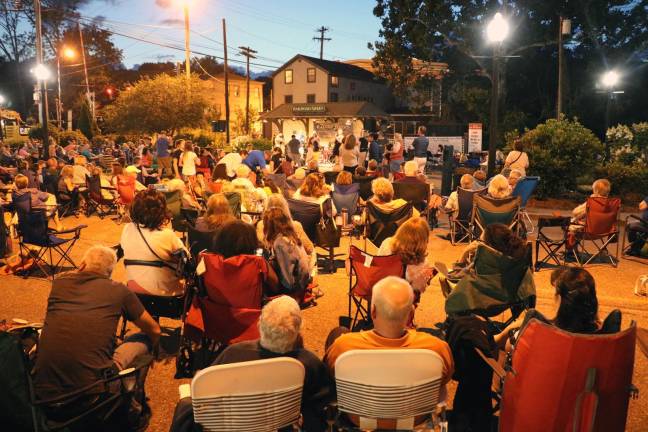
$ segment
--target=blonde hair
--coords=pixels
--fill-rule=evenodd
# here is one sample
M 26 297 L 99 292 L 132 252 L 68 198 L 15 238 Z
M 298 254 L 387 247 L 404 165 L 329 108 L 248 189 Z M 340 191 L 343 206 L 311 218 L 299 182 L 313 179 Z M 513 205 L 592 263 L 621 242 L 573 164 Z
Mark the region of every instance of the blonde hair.
M 427 222 L 423 219 L 419 217 L 409 219 L 399 227 L 392 239 L 392 252 L 400 256 L 404 264 L 408 265 L 413 264 L 421 264 L 426 259 L 430 231 Z
M 350 150 L 354 149 L 356 145 L 357 141 L 355 135 L 351 134 L 347 136 L 344 142 L 344 145 L 345 149 Z
M 353 183 L 353 177 L 351 173 L 347 171 L 341 171 L 337 176 L 336 180 L 336 184 L 343 185 L 349 185 Z
M 65 177 L 69 178 L 73 178 L 74 176 L 74 171 L 73 166 L 69 165 L 65 165 L 61 170 L 60 175 L 60 177 L 66 178 Z
M 210 196 L 207 202 L 206 212 L 204 218 L 207 224 L 212 230 L 217 228 L 227 222 L 235 219 L 228 201 L 226 197 L 221 192 Z
M 462 189 L 471 189 L 474 185 L 474 178 L 472 175 L 468 174 L 463 174 L 460 180 L 460 185 Z
M 404 174 L 407 176 L 416 176 L 418 173 L 418 164 L 414 161 L 407 161 L 404 165 Z
M 17 174 L 14 180 L 15 185 L 17 189 L 24 189 L 28 187 L 29 183 L 29 181 L 27 177 L 21 174 Z
M 592 184 L 593 193 L 599 195 L 603 197 L 608 197 L 611 191 L 611 184 L 609 180 L 605 179 L 598 179 Z
M 304 181 L 300 189 L 301 195 L 309 197 L 318 198 L 326 194 L 327 190 L 322 177 L 319 174 L 313 173 L 307 176 Z
M 382 203 L 387 203 L 393 200 L 394 190 L 392 184 L 386 178 L 380 177 L 372 181 L 371 186 L 372 192 Z
M 249 167 L 245 164 L 241 164 L 240 166 L 236 168 L 236 177 L 239 178 L 247 178 L 249 175 L 251 171 Z
M 493 177 L 488 187 L 488 194 L 492 197 L 498 199 L 505 198 L 509 196 L 511 192 L 509 184 L 507 178 L 500 174 Z

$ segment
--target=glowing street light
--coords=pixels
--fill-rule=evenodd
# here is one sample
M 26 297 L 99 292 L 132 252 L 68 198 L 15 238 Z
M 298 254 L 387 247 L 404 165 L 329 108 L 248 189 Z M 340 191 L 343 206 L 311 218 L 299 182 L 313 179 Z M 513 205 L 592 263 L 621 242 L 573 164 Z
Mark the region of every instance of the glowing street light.
M 509 32 L 509 25 L 505 18 L 498 11 L 488 25 L 486 31 L 488 40 L 491 42 L 500 43 L 504 41 L 507 37 Z
M 618 85 L 620 78 L 620 76 L 618 72 L 614 70 L 610 70 L 603 74 L 602 78 L 601 79 L 601 83 L 604 87 L 608 89 L 612 89 Z
M 57 54 L 57 74 L 58 96 L 57 104 L 56 106 L 57 122 L 59 129 L 62 128 L 62 109 L 63 111 L 62 102 L 61 77 L 61 72 L 60 67 L 61 57 L 68 59 L 72 59 L 76 58 L 77 54 L 75 50 L 69 47 L 62 47 Z
M 68 59 L 74 59 L 76 56 L 77 55 L 75 50 L 69 47 L 66 47 L 62 49 L 62 56 Z
M 51 73 L 45 65 L 41 64 L 36 65 L 31 71 L 35 76 L 38 81 L 46 81 L 50 79 Z

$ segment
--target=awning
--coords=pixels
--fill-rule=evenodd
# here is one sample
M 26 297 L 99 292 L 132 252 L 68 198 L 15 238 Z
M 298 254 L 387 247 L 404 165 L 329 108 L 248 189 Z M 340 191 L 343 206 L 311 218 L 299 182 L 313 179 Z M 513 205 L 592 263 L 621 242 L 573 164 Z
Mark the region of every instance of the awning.
M 301 104 L 296 103 L 284 104 L 268 112 L 260 114 L 261 120 L 268 120 L 289 119 L 294 118 L 298 119 L 319 118 L 378 118 L 382 117 L 386 118 L 390 116 L 372 102 L 333 102 L 329 103 Z

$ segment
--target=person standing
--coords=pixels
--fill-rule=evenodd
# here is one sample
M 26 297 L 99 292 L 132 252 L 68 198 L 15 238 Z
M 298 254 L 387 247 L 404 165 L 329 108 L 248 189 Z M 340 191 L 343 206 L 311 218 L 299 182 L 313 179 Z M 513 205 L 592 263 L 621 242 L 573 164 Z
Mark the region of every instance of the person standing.
M 191 142 L 186 142 L 184 147 L 184 151 L 181 156 L 180 160 L 182 167 L 182 175 L 185 177 L 193 184 L 195 180 L 196 172 L 196 165 L 200 165 L 200 159 L 193 150 L 193 146 Z
M 426 126 L 419 126 L 417 136 L 413 141 L 414 153 L 414 160 L 418 167 L 418 169 L 421 174 L 425 174 L 425 170 L 427 161 L 427 153 L 429 144 L 429 140 L 426 136 Z
M 366 159 L 369 147 L 369 143 L 366 136 L 369 135 L 363 132 L 363 134 L 359 140 L 359 155 L 358 162 L 359 166 L 366 167 Z
M 344 139 L 344 145 L 340 149 L 340 163 L 345 171 L 347 171 L 353 174 L 358 166 L 358 162 L 360 153 L 358 149 L 356 135 L 350 134 Z
M 401 165 L 404 160 L 404 144 L 402 135 L 399 133 L 394 133 L 394 142 L 392 146 L 388 151 L 389 169 L 392 174 L 395 173 L 400 172 Z
M 516 169 L 520 171 L 523 177 L 527 176 L 526 175 L 526 170 L 529 166 L 529 161 L 527 153 L 524 150 L 522 140 L 518 139 L 514 142 L 513 149 L 507 156 L 505 162 L 505 168 L 509 168 L 511 170 Z
M 377 161 L 377 162 L 381 160 L 380 147 L 378 143 L 378 133 L 372 133 L 367 136 L 368 141 L 368 145 L 369 161 L 373 160 Z
M 165 175 L 173 175 L 171 164 L 170 152 L 169 151 L 170 141 L 167 135 L 166 131 L 162 131 L 158 137 L 156 144 L 157 161 L 159 169 L 160 176 L 162 177 Z
M 300 141 L 296 137 L 293 133 L 290 140 L 287 145 L 287 155 L 292 161 L 292 162 L 298 166 L 301 166 L 301 157 L 299 152 L 301 145 Z

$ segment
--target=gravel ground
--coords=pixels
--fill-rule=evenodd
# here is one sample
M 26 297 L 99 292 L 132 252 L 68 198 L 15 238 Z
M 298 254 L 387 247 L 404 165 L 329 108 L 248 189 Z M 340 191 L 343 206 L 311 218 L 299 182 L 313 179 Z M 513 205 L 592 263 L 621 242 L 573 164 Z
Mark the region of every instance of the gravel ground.
M 612 308 L 620 308 L 623 312 L 623 322 L 626 327 L 633 319 L 640 327 L 648 327 L 648 298 L 634 296 L 632 290 L 638 275 L 648 273 L 648 267 L 641 263 L 623 259 L 617 269 L 607 266 L 593 266 L 589 269 L 596 279 L 601 316 L 605 316 Z M 339 269 L 336 274 L 319 276 L 318 281 L 325 295 L 318 300 L 317 306 L 304 311 L 303 335 L 306 346 L 321 356 L 325 339 L 329 330 L 337 325 L 339 316 L 346 313 L 347 301 L 348 278 L 344 269 Z M 0 307 L 0 319 L 22 318 L 34 322 L 44 318 L 50 285 L 47 281 L 35 278 L 24 279 L 11 276 L 1 276 L 0 281 L 3 297 Z M 175 365 L 172 357 L 155 365 L 147 379 L 147 391 L 153 411 L 153 417 L 148 430 L 152 432 L 168 431 L 175 404 L 178 398 L 178 385 L 189 380 L 174 380 Z M 101 220 L 95 216 L 88 219 L 82 216 L 78 219 L 68 218 L 63 222 L 68 228 L 78 223 L 88 224 L 72 255 L 77 261 L 86 248 L 94 244 L 115 245 L 119 240 L 121 228 L 109 219 Z M 630 402 L 627 431 L 648 431 L 648 361 L 637 348 L 634 371 L 634 383 L 641 391 L 639 399 Z M 422 327 L 430 327 L 444 319 L 443 300 L 438 283 L 435 280 L 423 296 L 416 314 L 416 323 Z M 450 245 L 448 241 L 438 238 L 447 232 L 442 228 L 434 231 L 429 247 L 429 256 L 432 261 L 441 261 L 449 264 L 459 258 L 463 247 Z M 549 282 L 550 271 L 535 272 L 539 310 L 551 317 L 555 309 L 555 301 Z M 116 280 L 125 281 L 124 267 L 120 263 L 114 274 Z M 164 326 L 177 327 L 179 323 L 171 320 L 161 320 Z M 344 238 L 340 253 L 348 251 L 348 240 Z M 362 246 L 363 242 L 354 239 L 355 244 Z M 454 384 L 449 391 L 454 393 Z

